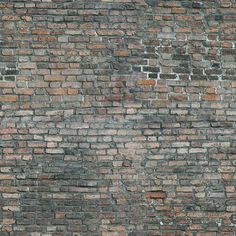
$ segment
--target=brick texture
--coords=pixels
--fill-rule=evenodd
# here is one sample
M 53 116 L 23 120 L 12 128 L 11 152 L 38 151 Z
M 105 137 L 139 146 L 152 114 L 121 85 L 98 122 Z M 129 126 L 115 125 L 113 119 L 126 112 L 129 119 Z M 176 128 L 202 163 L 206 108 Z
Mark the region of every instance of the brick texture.
M 179 1 L 148 0 L 0 0 L 0 196 L 0 236 L 201 236 L 235 236 L 236 228 L 236 44 L 236 0 Z

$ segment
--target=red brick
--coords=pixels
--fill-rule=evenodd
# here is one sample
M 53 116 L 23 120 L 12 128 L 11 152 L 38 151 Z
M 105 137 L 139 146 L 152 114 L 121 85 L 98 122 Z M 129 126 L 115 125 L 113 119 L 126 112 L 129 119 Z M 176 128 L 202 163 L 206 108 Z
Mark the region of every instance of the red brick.
M 154 80 L 141 80 L 140 82 L 139 80 L 139 85 L 146 86 L 155 85 L 156 83 L 156 81 Z

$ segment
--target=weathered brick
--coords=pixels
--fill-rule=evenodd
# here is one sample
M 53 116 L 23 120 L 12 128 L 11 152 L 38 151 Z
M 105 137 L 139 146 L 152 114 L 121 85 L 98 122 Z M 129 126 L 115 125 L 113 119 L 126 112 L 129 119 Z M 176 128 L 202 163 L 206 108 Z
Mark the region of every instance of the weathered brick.
M 17 88 L 13 91 L 17 94 L 26 95 L 33 95 L 34 91 L 33 89 L 25 88 Z
M 49 95 L 57 95 L 61 96 L 62 95 L 66 95 L 67 93 L 67 89 L 61 88 L 49 88 L 51 89 L 47 89 Z
M 19 111 L 16 111 L 15 115 L 18 116 L 29 116 L 33 115 L 34 112 L 30 110 L 23 110 Z
M 0 95 L 0 102 L 16 102 L 18 98 L 16 95 Z
M 60 136 L 51 136 L 47 135 L 46 137 L 45 135 L 45 141 L 52 142 L 61 142 L 62 141 L 62 137 Z
M 3 209 L 3 211 L 9 211 L 16 212 L 20 211 L 20 208 L 17 206 L 5 206 L 1 209 Z
M 18 65 L 20 69 L 36 69 L 36 63 L 34 62 L 29 62 L 25 63 L 19 63 L 19 65 Z
M 3 21 L 19 21 L 20 19 L 20 17 L 16 15 L 5 15 L 1 17 Z
M 51 31 L 44 29 L 35 29 L 37 30 L 33 30 L 32 33 L 33 34 L 45 35 L 46 33 L 46 35 L 51 33 L 49 32 Z
M 44 78 L 45 81 L 52 81 L 50 82 L 58 81 L 62 81 L 66 78 L 64 76 L 58 75 L 46 75 Z
M 146 193 L 146 198 L 157 199 L 162 199 L 166 197 L 166 193 L 162 191 L 152 191 L 154 192 L 150 192 Z

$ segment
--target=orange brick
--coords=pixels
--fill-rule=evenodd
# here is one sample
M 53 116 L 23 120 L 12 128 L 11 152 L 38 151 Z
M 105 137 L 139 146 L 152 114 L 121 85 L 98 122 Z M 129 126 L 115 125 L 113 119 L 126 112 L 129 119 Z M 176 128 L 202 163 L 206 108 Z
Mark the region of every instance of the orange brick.
M 0 174 L 0 180 L 6 180 L 13 179 L 16 177 L 14 175 L 4 174 Z
M 0 102 L 16 102 L 17 100 L 17 96 L 15 95 L 3 95 L 5 96 L 0 96 Z
M 216 101 L 220 100 L 220 96 L 212 94 L 208 95 L 206 95 L 202 96 L 202 99 L 206 101 Z
M 155 85 L 156 83 L 156 81 L 154 80 L 141 80 L 139 83 L 139 84 L 144 86 Z

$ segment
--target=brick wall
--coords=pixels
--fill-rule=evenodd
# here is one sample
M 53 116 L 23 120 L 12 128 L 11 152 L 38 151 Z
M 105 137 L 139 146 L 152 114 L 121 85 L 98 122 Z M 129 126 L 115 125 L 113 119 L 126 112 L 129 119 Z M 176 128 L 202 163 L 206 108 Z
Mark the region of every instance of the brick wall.
M 236 48 L 236 0 L 179 1 L 139 0 L 7 0 L 0 0 L 0 209 L 0 236 L 175 236 L 234 236 L 236 231 L 236 135 L 235 131 L 236 117 Z

